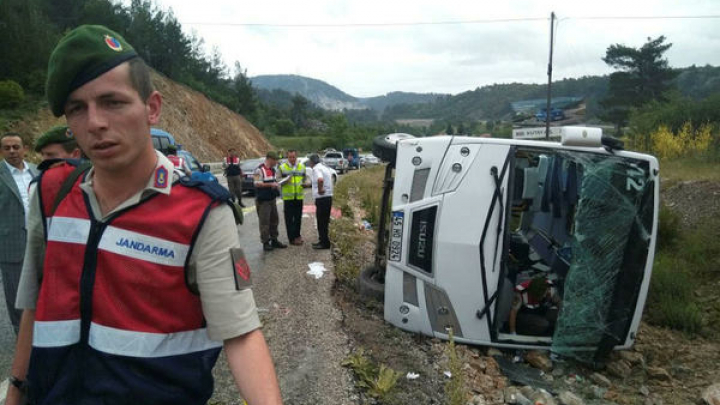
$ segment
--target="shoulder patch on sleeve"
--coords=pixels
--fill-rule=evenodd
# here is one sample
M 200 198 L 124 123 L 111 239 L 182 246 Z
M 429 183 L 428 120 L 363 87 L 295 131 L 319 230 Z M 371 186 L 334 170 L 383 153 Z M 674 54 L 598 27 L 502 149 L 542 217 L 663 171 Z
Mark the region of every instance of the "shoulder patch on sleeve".
M 232 248 L 230 252 L 233 268 L 232 269 L 236 287 L 238 291 L 247 289 L 252 287 L 251 272 L 250 268 L 245 257 L 243 249 L 239 248 Z

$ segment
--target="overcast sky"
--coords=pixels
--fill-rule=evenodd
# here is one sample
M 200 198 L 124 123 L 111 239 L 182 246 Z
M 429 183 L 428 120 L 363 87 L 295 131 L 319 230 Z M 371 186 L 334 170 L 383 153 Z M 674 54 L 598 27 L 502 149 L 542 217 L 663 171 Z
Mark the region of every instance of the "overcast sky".
M 296 74 L 323 80 L 354 96 L 360 97 L 375 96 L 395 91 L 458 93 L 493 83 L 542 83 L 547 81 L 550 12 L 554 11 L 559 20 L 556 31 L 553 79 L 603 74 L 612 72 L 601 60 L 610 44 L 618 43 L 639 48 L 650 37 L 665 35 L 674 46 L 665 54 L 672 67 L 720 65 L 720 18 L 694 19 L 587 19 L 591 17 L 720 16 L 720 0 L 583 1 L 579 0 L 534 1 L 526 0 L 477 0 L 467 1 L 445 0 L 266 0 L 262 1 L 232 0 L 154 0 L 164 10 L 171 8 L 186 31 L 203 38 L 209 51 L 216 45 L 230 68 L 238 60 L 249 76 L 269 74 Z M 403 24 L 498 20 L 529 19 L 522 21 L 407 25 Z

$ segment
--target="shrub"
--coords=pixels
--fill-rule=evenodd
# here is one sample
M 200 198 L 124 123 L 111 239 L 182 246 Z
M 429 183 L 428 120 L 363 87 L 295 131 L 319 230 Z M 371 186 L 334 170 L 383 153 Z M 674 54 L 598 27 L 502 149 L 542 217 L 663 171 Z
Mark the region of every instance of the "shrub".
M 24 93 L 23 89 L 20 84 L 12 80 L 7 80 L 3 81 L 0 81 L 0 108 L 13 108 L 18 106 L 24 99 Z
M 393 369 L 381 364 L 379 368 L 366 356 L 364 350 L 360 349 L 355 353 L 349 356 L 343 363 L 343 365 L 352 369 L 357 377 L 356 385 L 360 388 L 365 389 L 368 394 L 372 397 L 382 400 L 386 398 L 396 385 L 401 374 Z
M 662 125 L 657 130 L 650 134 L 652 152 L 662 159 L 671 159 L 686 156 L 697 156 L 702 155 L 708 152 L 713 142 L 712 125 L 707 123 L 695 127 L 689 122 L 685 122 L 681 128 L 674 133 L 669 127 Z
M 679 237 L 680 231 L 680 219 L 679 215 L 665 205 L 663 204 L 660 208 L 658 226 L 658 249 L 665 249 L 669 247 L 674 246 Z

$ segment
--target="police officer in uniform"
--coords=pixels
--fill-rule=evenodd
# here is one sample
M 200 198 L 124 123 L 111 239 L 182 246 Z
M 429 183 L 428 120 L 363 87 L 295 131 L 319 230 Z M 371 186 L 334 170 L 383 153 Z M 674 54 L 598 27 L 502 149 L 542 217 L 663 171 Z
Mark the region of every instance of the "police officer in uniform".
M 170 162 L 172 162 L 176 170 L 181 174 L 187 176 L 192 176 L 192 172 L 187 161 L 182 157 L 177 155 L 177 149 L 176 145 L 168 145 L 167 149 L 168 153 L 167 157 Z
M 232 195 L 237 199 L 238 205 L 245 207 L 242 201 L 243 181 L 242 170 L 240 164 L 240 160 L 235 149 L 234 148 L 230 148 L 226 157 L 223 162 L 224 174 L 226 177 L 229 189 Z
M 289 150 L 287 154 L 288 158 L 287 161 L 280 165 L 280 174 L 283 179 L 287 179 L 282 186 L 282 193 L 284 213 L 284 217 L 288 239 L 290 244 L 297 245 L 302 245 L 303 241 L 301 235 L 301 226 L 304 197 L 303 186 L 305 182 L 305 165 L 297 161 L 297 150 Z
M 53 159 L 78 159 L 82 156 L 75 139 L 72 135 L 67 126 L 62 125 L 56 126 L 47 131 L 35 140 L 35 151 L 41 154 L 43 161 Z
M 280 186 L 277 181 L 276 172 L 276 168 L 278 157 L 276 152 L 272 151 L 267 153 L 265 161 L 254 171 L 254 185 L 256 189 L 256 209 L 258 216 L 261 240 L 264 251 L 271 251 L 275 248 L 285 248 L 288 246 L 278 241 L 278 229 L 279 221 L 276 200 L 280 193 Z
M 236 383 L 247 403 L 282 404 L 271 356 L 262 334 L 250 283 L 250 275 L 235 227 L 226 226 L 235 220 L 229 205 L 230 195 L 224 189 L 175 179 L 172 163 L 152 146 L 149 128 L 159 122 L 163 96 L 152 88 L 149 70 L 124 38 L 103 26 L 83 25 L 65 34 L 50 56 L 46 92 L 54 116 L 65 116 L 74 137 L 94 166 L 86 172 L 79 172 L 68 162 L 43 172 L 31 194 L 28 222 L 28 245 L 16 305 L 24 310 L 5 404 L 19 404 L 28 389 L 33 404 L 205 404 L 213 392 L 212 369 L 223 347 Z M 58 188 L 58 184 L 71 184 L 64 195 Z

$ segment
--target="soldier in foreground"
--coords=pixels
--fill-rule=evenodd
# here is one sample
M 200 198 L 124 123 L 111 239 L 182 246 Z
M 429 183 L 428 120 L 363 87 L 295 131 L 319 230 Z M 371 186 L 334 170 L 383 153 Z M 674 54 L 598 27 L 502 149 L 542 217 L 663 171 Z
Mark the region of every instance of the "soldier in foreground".
M 213 391 L 212 369 L 223 347 L 238 388 L 250 405 L 282 403 L 271 357 L 262 332 L 236 227 L 227 226 L 233 219 L 228 192 L 173 180 L 173 164 L 151 146 L 150 127 L 159 121 L 163 97 L 152 88 L 148 69 L 133 49 L 120 35 L 102 26 L 81 26 L 69 32 L 59 43 L 49 59 L 47 91 L 50 108 L 56 116 L 66 115 L 68 127 L 94 167 L 74 180 L 66 196 L 59 193 L 58 187 L 77 171 L 70 163 L 44 171 L 30 202 L 27 256 L 21 278 L 16 307 L 24 309 L 7 400 L 10 405 L 19 403 L 26 391 L 33 404 L 206 404 Z M 60 194 L 60 203 L 52 204 Z

